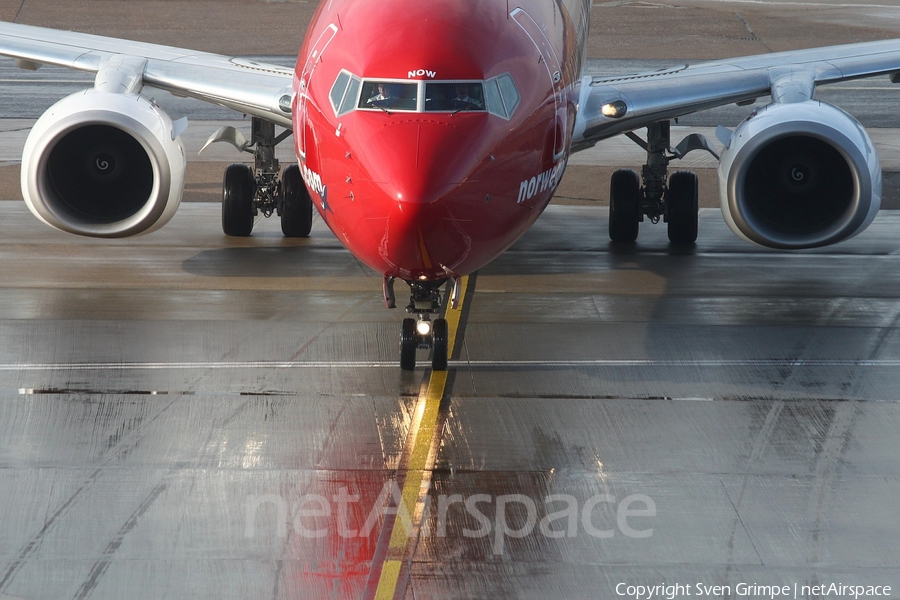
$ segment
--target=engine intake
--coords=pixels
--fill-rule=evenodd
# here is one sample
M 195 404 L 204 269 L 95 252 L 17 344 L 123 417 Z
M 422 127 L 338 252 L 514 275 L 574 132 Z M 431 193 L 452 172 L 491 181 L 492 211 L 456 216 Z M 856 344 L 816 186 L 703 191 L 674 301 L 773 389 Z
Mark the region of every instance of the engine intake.
M 186 160 L 183 146 L 168 115 L 144 96 L 87 90 L 72 95 L 55 104 L 34 125 L 25 146 L 22 165 L 22 191 L 27 204 L 36 216 L 53 227 L 76 234 L 97 237 L 125 237 L 153 231 L 168 222 L 176 211 L 182 197 Z
M 877 153 L 867 133 L 854 118 L 833 106 L 815 101 L 770 105 L 747 118 L 734 133 L 720 163 L 719 175 L 722 210 L 729 225 L 738 236 L 764 246 L 791 249 L 825 246 L 847 239 L 863 231 L 873 220 L 880 206 L 881 188 L 881 168 Z

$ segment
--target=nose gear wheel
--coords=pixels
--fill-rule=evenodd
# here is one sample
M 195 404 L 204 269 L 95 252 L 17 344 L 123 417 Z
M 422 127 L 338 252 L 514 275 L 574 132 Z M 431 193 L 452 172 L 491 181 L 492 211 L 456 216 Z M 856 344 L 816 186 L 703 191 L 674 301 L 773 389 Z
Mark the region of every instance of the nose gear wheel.
M 447 281 L 408 281 L 411 293 L 407 312 L 418 314 L 418 319 L 408 317 L 402 320 L 400 342 L 400 368 L 406 371 L 415 370 L 417 350 L 431 350 L 431 366 L 434 371 L 444 371 L 448 368 L 449 348 L 448 322 L 443 318 L 437 318 L 431 321 L 431 316 L 440 312 L 441 304 L 441 289 Z M 393 306 L 393 278 L 385 278 L 385 296 L 389 307 Z M 417 325 L 422 325 L 421 331 Z

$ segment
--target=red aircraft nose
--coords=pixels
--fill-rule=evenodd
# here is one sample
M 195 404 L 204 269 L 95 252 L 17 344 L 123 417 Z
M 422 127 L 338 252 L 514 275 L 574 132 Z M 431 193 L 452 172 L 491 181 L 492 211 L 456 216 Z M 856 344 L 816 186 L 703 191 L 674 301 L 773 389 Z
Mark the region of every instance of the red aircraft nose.
M 439 279 L 458 272 L 472 248 L 472 233 L 465 215 L 472 200 L 471 193 L 473 175 L 489 154 L 478 131 L 485 126 L 486 114 L 456 114 L 437 117 L 417 116 L 406 118 L 394 116 L 370 136 L 360 159 L 362 180 L 367 184 L 366 201 L 372 203 L 373 212 L 381 213 L 380 218 L 368 219 L 368 225 L 376 229 L 369 234 L 379 236 L 378 253 L 384 273 L 406 279 Z
M 465 182 L 481 159 L 477 147 L 473 147 L 473 141 L 477 144 L 478 124 L 485 120 L 483 116 L 463 115 L 430 119 L 426 117 L 392 120 L 373 133 L 365 145 L 365 178 L 378 185 L 388 197 L 402 202 L 431 203 L 440 199 L 456 186 Z

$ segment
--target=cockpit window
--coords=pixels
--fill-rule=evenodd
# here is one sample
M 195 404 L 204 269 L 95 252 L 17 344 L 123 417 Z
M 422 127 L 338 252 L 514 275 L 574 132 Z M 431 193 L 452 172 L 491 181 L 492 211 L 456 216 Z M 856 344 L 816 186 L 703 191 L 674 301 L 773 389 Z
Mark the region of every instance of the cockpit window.
M 425 111 L 450 111 L 473 110 L 480 111 L 485 109 L 484 94 L 482 82 L 427 82 L 425 93 Z
M 355 108 L 361 80 L 346 71 L 341 71 L 338 76 L 330 92 L 329 97 L 332 106 L 337 116 L 347 113 Z
M 503 104 L 496 78 L 494 78 L 485 82 L 484 88 L 486 104 L 489 111 L 502 117 L 507 118 L 507 113 Z
M 340 106 L 350 78 L 350 74 L 345 71 L 339 72 L 339 74 L 330 92 L 330 102 L 337 113 Z
M 357 97 L 359 93 L 359 89 L 361 84 L 361 80 L 355 77 L 352 77 L 348 86 L 347 91 L 340 106 L 340 114 L 344 114 L 353 110 L 355 106 Z
M 370 81 L 363 81 L 358 108 L 377 108 L 414 111 L 417 109 L 418 87 L 417 83 L 402 83 L 387 81 Z
M 485 96 L 487 109 L 492 113 L 507 119 L 512 115 L 518 105 L 520 98 L 518 91 L 510 75 L 506 73 L 485 82 Z
M 486 111 L 509 120 L 519 103 L 520 96 L 511 76 L 506 73 L 485 81 L 442 81 L 364 80 L 343 69 L 338 75 L 329 93 L 329 99 L 336 115 L 340 116 L 358 109 L 393 111 L 439 112 Z

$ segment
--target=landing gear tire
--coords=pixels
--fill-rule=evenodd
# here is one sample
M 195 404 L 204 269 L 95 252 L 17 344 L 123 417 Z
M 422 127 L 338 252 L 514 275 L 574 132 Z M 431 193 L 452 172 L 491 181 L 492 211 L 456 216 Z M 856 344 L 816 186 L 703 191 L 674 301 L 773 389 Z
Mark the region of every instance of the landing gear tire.
M 610 191 L 609 237 L 613 242 L 628 243 L 634 242 L 637 238 L 641 216 L 640 191 L 640 177 L 635 171 L 628 169 L 621 169 L 614 172 L 611 178 Z
M 400 349 L 400 364 L 402 370 L 411 371 L 415 369 L 416 363 L 416 352 L 418 345 L 416 330 L 416 321 L 412 318 L 405 318 L 402 322 L 401 330 Z
M 251 234 L 254 223 L 254 198 L 256 185 L 252 169 L 248 164 L 231 164 L 225 171 L 223 186 L 222 215 L 222 227 L 225 234 L 231 236 L 246 237 Z
M 302 178 L 298 165 L 290 165 L 284 169 L 282 176 L 282 186 L 283 202 L 281 216 L 281 226 L 284 237 L 299 237 L 304 238 L 309 236 L 312 224 L 312 201 Z
M 439 318 L 434 321 L 432 333 L 433 337 L 432 364 L 433 371 L 443 371 L 447 370 L 448 362 L 448 325 L 446 319 Z
M 699 211 L 698 198 L 698 179 L 695 173 L 688 171 L 678 171 L 670 176 L 666 198 L 666 203 L 668 227 L 668 236 L 671 243 L 682 245 L 695 244 L 698 234 L 698 215 Z

